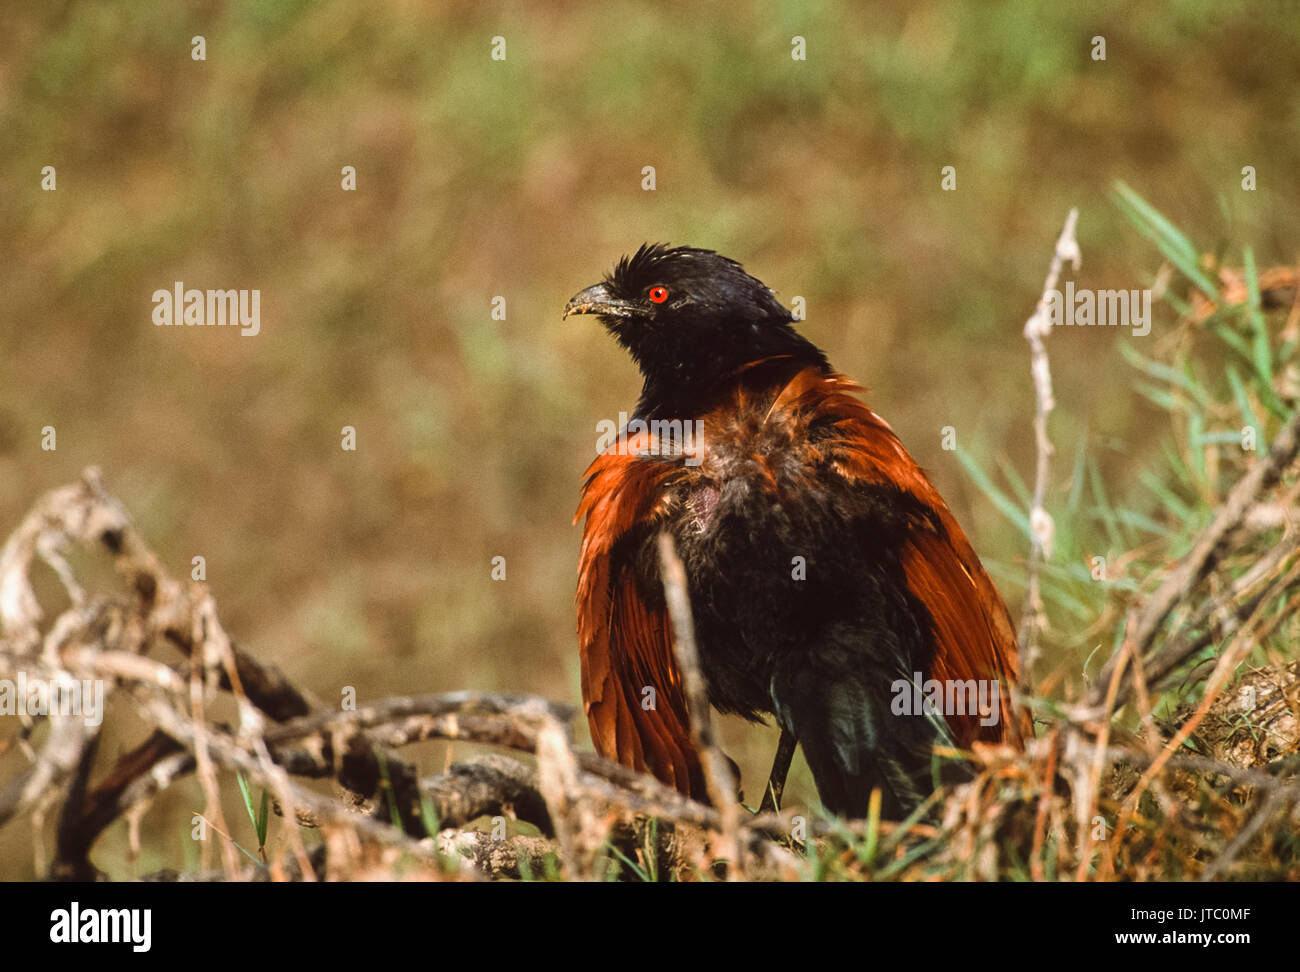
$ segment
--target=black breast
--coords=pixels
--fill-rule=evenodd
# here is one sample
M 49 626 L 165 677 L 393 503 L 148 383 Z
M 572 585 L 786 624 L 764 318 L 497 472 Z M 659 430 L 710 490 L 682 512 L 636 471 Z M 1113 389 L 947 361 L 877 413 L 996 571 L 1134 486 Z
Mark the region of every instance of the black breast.
M 772 673 L 818 655 L 834 654 L 834 664 L 894 669 L 905 659 L 924 665 L 932 648 L 927 614 L 908 589 L 899 557 L 909 524 L 896 490 L 850 483 L 829 467 L 824 449 L 810 444 L 814 436 L 760 416 L 739 416 L 727 428 L 707 430 L 704 462 L 684 472 L 675 494 L 669 525 L 687 570 L 701 661 L 714 706 L 755 720 L 773 711 Z

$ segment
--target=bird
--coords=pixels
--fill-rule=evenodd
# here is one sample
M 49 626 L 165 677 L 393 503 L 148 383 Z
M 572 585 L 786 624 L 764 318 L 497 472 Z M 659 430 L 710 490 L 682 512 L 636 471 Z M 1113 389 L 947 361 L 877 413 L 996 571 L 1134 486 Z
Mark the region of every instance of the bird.
M 887 423 L 862 401 L 863 388 L 830 366 L 826 354 L 796 329 L 797 317 L 738 262 L 709 249 L 646 243 L 568 301 L 563 316 L 594 315 L 638 366 L 643 384 L 632 415 L 586 470 L 574 522 L 583 521 L 576 600 L 582 693 L 593 744 L 600 755 L 644 772 L 696 799 L 708 800 L 700 756 L 692 744 L 690 718 L 657 556 L 657 537 L 668 533 L 684 566 L 700 667 L 712 708 L 760 723 L 771 717 L 803 750 L 824 809 L 844 817 L 865 817 L 878 790 L 880 813 L 901 820 L 947 779 L 960 779 L 963 762 L 937 760 L 936 752 L 960 751 L 979 741 L 1022 747 L 1033 726 L 1009 699 L 1019 674 L 1015 631 L 1006 606 L 950 509 Z M 970 686 L 996 687 L 976 706 Z

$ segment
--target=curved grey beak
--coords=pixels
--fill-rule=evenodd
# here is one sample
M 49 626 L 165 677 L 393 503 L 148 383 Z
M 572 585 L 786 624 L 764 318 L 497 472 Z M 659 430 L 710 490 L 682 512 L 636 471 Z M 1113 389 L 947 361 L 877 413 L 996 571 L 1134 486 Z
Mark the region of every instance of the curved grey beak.
M 594 314 L 606 316 L 625 317 L 634 314 L 635 304 L 613 297 L 604 283 L 600 283 L 587 288 L 577 294 L 567 303 L 563 317 L 579 314 Z

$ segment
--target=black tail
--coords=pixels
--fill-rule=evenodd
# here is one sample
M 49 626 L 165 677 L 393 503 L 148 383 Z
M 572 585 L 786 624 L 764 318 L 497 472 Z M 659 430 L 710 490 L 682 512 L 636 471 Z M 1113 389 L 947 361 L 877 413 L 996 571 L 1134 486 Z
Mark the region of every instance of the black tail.
M 961 772 L 949 761 L 938 762 L 933 752 L 936 745 L 953 746 L 952 735 L 942 714 L 895 714 L 891 707 L 893 697 L 889 681 L 878 676 L 869 680 L 840 671 L 821 671 L 815 662 L 783 670 L 773 678 L 771 688 L 777 714 L 783 726 L 800 741 L 825 808 L 843 817 L 866 818 L 873 788 L 882 790 L 882 817 L 897 820 L 908 816 L 934 789 L 938 771 L 946 782 Z

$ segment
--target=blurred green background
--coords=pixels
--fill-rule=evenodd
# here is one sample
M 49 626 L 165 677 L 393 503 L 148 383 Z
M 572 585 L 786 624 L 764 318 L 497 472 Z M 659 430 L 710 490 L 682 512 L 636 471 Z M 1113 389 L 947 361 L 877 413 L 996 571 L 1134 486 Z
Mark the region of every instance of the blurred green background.
M 1028 351 L 1021 335 L 1068 207 L 1080 206 L 1081 287 L 1146 287 L 1160 259 L 1112 205 L 1110 185 L 1123 178 L 1200 242 L 1253 242 L 1262 266 L 1295 260 L 1300 201 L 1300 16 L 1292 3 L 767 3 L 197 2 L 141 2 L 0 4 L 0 527 L 6 533 L 39 494 L 96 463 L 175 574 L 201 553 L 228 631 L 328 702 L 353 685 L 361 698 L 456 689 L 514 690 L 579 701 L 572 601 L 579 532 L 571 523 L 581 473 L 594 454 L 597 423 L 632 407 L 639 387 L 634 366 L 590 319 L 559 319 L 565 300 L 646 239 L 694 244 L 736 257 L 784 298 L 806 297 L 806 333 L 862 384 L 955 509 L 1018 617 L 1024 544 L 939 443 L 945 425 L 985 468 L 1033 469 Z M 1061 478 L 1081 440 L 1119 484 L 1152 425 L 1118 350 L 1123 340 L 1159 341 L 1160 320 L 1146 340 L 1112 329 L 1066 329 L 1052 338 Z M 179 279 L 188 287 L 261 289 L 261 333 L 153 326 L 151 294 Z M 193 866 L 188 813 L 203 803 L 192 781 L 164 797 L 146 819 L 139 870 Z M 756 800 L 776 734 L 728 721 L 724 738 Z M 35 875 L 29 827 L 19 822 L 0 832 L 0 878 Z M 100 843 L 96 863 L 122 876 L 125 826 L 119 822 Z M 137 741 L 120 730 L 105 738 L 103 761 Z M 227 819 L 248 834 L 231 781 Z M 342 426 L 357 427 L 358 451 L 340 450 Z M 1241 191 L 1242 166 L 1257 167 L 1259 190 Z M 956 166 L 957 191 L 940 191 L 940 169 Z M 357 192 L 340 190 L 344 165 L 357 167 Z M 14 751 L 0 758 L 0 781 L 22 765 Z M 43 426 L 57 428 L 57 452 L 40 449 Z M 40 190 L 44 165 L 57 168 L 57 191 Z M 657 190 L 642 191 L 642 166 L 656 166 Z M 507 580 L 491 580 L 491 558 L 507 558 Z M 428 746 L 421 765 L 435 771 L 446 754 Z M 192 36 L 205 37 L 207 61 L 191 60 Z M 1089 58 L 1094 35 L 1106 37 L 1106 61 Z M 793 36 L 806 38 L 807 60 L 791 59 Z M 491 59 L 492 37 L 506 38 L 506 61 Z M 507 320 L 491 319 L 495 295 L 507 298 Z M 812 796 L 802 773 L 790 797 Z

